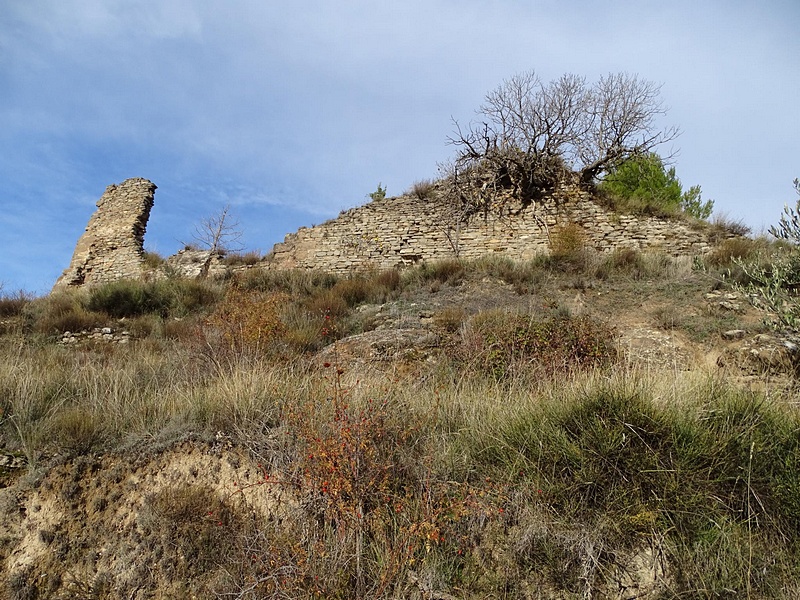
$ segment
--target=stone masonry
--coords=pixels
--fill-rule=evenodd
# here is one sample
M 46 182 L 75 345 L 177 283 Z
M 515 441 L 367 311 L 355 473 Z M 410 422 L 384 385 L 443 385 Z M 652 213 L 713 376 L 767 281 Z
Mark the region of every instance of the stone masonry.
M 146 227 L 154 200 L 156 185 L 145 179 L 132 177 L 117 185 L 110 185 L 96 204 L 97 208 L 76 246 L 70 265 L 55 283 L 53 290 L 70 286 L 101 283 L 127 278 L 139 278 L 143 272 L 143 244 Z
M 624 248 L 660 251 L 671 255 L 698 256 L 710 251 L 714 243 L 709 224 L 671 219 L 618 214 L 599 205 L 588 191 L 570 185 L 558 189 L 538 202 L 526 205 L 510 201 L 501 209 L 473 215 L 466 221 L 459 222 L 450 206 L 435 194 L 423 200 L 411 195 L 381 199 L 347 211 L 331 221 L 287 235 L 284 242 L 276 244 L 266 260 L 247 268 L 287 269 L 318 269 L 342 274 L 370 268 L 384 269 L 449 258 L 477 259 L 488 254 L 499 253 L 516 260 L 525 260 L 549 251 L 551 235 L 566 224 L 576 224 L 581 228 L 586 246 L 602 253 Z M 143 239 L 156 188 L 149 180 L 137 178 L 107 188 L 77 245 L 69 267 L 55 284 L 54 289 L 77 285 L 101 283 L 126 278 L 137 278 L 143 275 Z M 207 253 L 184 251 L 166 261 L 168 271 L 196 277 Z M 218 257 L 213 271 L 217 273 L 225 269 Z
M 699 223 L 693 226 L 681 220 L 618 214 L 597 204 L 589 192 L 568 185 L 541 201 L 527 206 L 519 204 L 506 207 L 501 215 L 497 211 L 476 215 L 458 227 L 451 210 L 435 197 L 423 200 L 407 195 L 375 201 L 342 213 L 338 218 L 312 228 L 302 228 L 275 246 L 268 259 L 270 268 L 310 268 L 342 273 L 371 267 L 383 269 L 454 257 L 473 259 L 492 253 L 501 253 L 517 260 L 528 260 L 537 254 L 549 252 L 550 235 L 560 227 L 573 222 L 580 226 L 587 246 L 601 252 L 609 252 L 621 248 L 662 251 L 667 254 L 696 256 L 711 251 L 712 243 L 708 225 Z

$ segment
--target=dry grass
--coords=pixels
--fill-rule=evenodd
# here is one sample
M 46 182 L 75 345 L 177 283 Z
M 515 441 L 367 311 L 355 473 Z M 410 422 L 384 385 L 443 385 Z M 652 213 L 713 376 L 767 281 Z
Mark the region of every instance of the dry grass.
M 6 574 L 3 591 L 9 597 L 131 597 L 136 587 L 174 597 L 286 598 L 527 597 L 534 588 L 547 597 L 607 597 L 617 592 L 617 574 L 652 546 L 662 555 L 667 574 L 652 589 L 653 598 L 790 597 L 800 562 L 794 538 L 800 524 L 800 420 L 794 407 L 774 394 L 749 393 L 711 373 L 639 371 L 616 358 L 612 331 L 589 317 L 561 311 L 484 311 L 473 317 L 456 305 L 433 311 L 433 321 L 456 345 L 414 378 L 317 362 L 306 353 L 343 335 L 356 319 L 355 305 L 419 292 L 433 282 L 455 289 L 475 273 L 518 286 L 552 285 L 551 264 L 487 260 L 475 265 L 458 262 L 429 265 L 406 275 L 388 271 L 345 280 L 310 273 L 246 274 L 223 300 L 201 303 L 180 322 L 152 311 L 125 321 L 148 336 L 128 345 L 57 346 L 37 336 L 0 335 L 0 443 L 7 452 L 25 454 L 33 478 L 15 493 L 54 499 L 68 524 L 92 518 L 93 527 L 42 527 L 40 559 Z M 191 480 L 162 480 L 138 506 L 113 492 L 165 451 L 189 440 L 200 447 L 220 472 L 249 472 L 250 480 L 209 483 L 218 473 L 197 471 Z M 628 251 L 608 257 L 603 278 L 623 282 L 658 276 L 684 282 L 693 272 L 686 262 Z M 23 308 L 35 324 L 84 311 L 84 293 L 34 300 Z M 244 485 L 281 491 L 289 508 L 277 515 L 257 510 Z M 100 547 L 137 560 L 117 571 L 98 566 Z M 21 519 L 16 500 L 3 510 L 6 519 Z M 658 321 L 673 328 L 676 316 L 664 310 Z M 588 279 L 598 263 L 583 266 Z
M 421 180 L 414 183 L 409 191 L 405 193 L 414 196 L 420 200 L 427 200 L 433 198 L 436 192 L 436 183 L 430 180 Z

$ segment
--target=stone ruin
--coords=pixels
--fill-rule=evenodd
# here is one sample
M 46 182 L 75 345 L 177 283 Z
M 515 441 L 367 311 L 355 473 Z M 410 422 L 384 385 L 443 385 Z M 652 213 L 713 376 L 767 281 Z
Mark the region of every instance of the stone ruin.
M 140 178 L 130 178 L 119 184 L 109 186 L 96 204 L 97 210 L 90 219 L 85 231 L 78 241 L 69 266 L 54 284 L 54 290 L 70 286 L 103 283 L 116 280 L 141 277 L 143 273 L 143 247 L 145 230 L 154 201 L 154 192 L 158 187 L 148 180 Z
M 385 269 L 456 257 L 471 260 L 491 254 L 500 254 L 516 260 L 528 260 L 539 254 L 549 253 L 553 234 L 568 225 L 578 226 L 585 247 L 600 253 L 627 248 L 646 251 L 655 251 L 674 256 L 699 256 L 710 252 L 719 239 L 734 235 L 716 230 L 706 222 L 621 214 L 600 205 L 589 191 L 569 183 L 556 189 L 536 203 L 509 202 L 504 210 L 492 210 L 462 220 L 437 193 L 422 199 L 411 194 L 380 199 L 347 211 L 331 221 L 287 235 L 284 242 L 275 245 L 268 259 L 269 268 L 318 269 L 342 274 L 369 268 Z
M 599 252 L 608 252 L 623 248 L 657 251 L 672 255 L 697 256 L 709 252 L 720 238 L 734 235 L 714 229 L 705 222 L 687 222 L 675 219 L 619 214 L 598 204 L 590 192 L 575 185 L 564 185 L 536 203 L 509 205 L 504 212 L 490 211 L 462 222 L 455 218 L 450 207 L 436 195 L 422 200 L 410 194 L 376 200 L 344 212 L 337 218 L 317 226 L 291 233 L 262 261 L 247 268 L 280 269 L 316 269 L 342 274 L 373 268 L 385 269 L 450 258 L 476 259 L 489 254 L 501 254 L 517 260 L 526 260 L 550 250 L 551 234 L 567 224 L 579 227 L 586 247 Z M 146 179 L 136 178 L 108 187 L 75 250 L 70 266 L 58 280 L 54 288 L 107 282 L 127 278 L 140 278 L 144 273 L 143 240 L 156 186 Z M 164 271 L 189 277 L 200 277 L 200 268 L 208 257 L 208 251 L 185 249 L 166 261 Z M 212 265 L 211 276 L 229 271 L 218 254 Z

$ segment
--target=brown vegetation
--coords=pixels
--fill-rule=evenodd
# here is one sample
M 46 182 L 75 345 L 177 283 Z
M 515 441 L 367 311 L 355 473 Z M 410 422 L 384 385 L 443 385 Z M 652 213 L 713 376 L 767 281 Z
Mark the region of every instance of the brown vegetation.
M 553 256 L 519 264 L 502 257 L 427 264 L 411 270 L 364 273 L 345 279 L 321 273 L 248 271 L 231 281 L 125 282 L 33 299 L 0 301 L 14 325 L 0 336 L 0 440 L 6 454 L 25 460 L 25 470 L 1 467 L 3 591 L 6 598 L 145 598 L 156 597 L 285 598 L 700 597 L 790 598 L 797 593 L 798 551 L 791 542 L 800 521 L 796 498 L 799 453 L 794 377 L 765 370 L 752 390 L 737 384 L 737 366 L 698 368 L 707 354 L 732 363 L 735 349 L 721 337 L 725 328 L 746 330 L 753 337 L 765 331 L 754 308 L 727 311 L 703 297 L 721 285 L 733 258 L 769 251 L 762 242 L 730 242 L 700 265 L 626 249 L 601 257 L 584 252 L 578 229 L 553 231 Z M 61 344 L 63 330 L 97 325 L 132 332 L 130 344 L 95 341 Z M 378 335 L 367 362 L 348 352 L 352 340 L 373 328 Z M 393 346 L 402 334 L 405 339 L 438 339 L 436 346 Z M 694 352 L 695 361 L 683 369 L 672 351 Z M 666 336 L 681 348 L 650 349 Z

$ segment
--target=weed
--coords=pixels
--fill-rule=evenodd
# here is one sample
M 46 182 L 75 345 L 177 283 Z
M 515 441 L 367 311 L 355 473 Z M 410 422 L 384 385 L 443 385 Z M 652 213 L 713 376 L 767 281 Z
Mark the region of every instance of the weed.
M 421 180 L 414 183 L 408 193 L 414 196 L 420 200 L 427 200 L 432 198 L 436 192 L 436 186 L 434 182 L 430 180 Z
M 235 252 L 226 254 L 221 262 L 226 266 L 230 267 L 241 266 L 251 266 L 256 264 L 263 260 L 262 254 L 258 251 L 248 251 L 250 252 L 243 253 Z
M 17 293 L 11 294 L 4 294 L 0 295 L 0 317 L 10 317 L 22 315 L 26 306 L 34 299 L 33 296 L 22 291 L 18 291 Z
M 466 268 L 464 263 L 456 259 L 450 259 L 431 263 L 424 263 L 418 268 L 417 275 L 421 281 L 426 282 L 435 281 L 441 283 L 448 283 L 451 285 L 455 285 L 461 282 L 464 278 L 466 274 Z
M 240 355 L 244 354 L 261 355 L 271 351 L 287 329 L 279 316 L 288 298 L 282 293 L 263 294 L 244 290 L 237 287 L 230 287 L 226 295 L 206 321 L 212 333 L 217 334 L 219 347 L 224 351 Z
M 459 351 L 459 360 L 481 371 L 501 380 L 532 370 L 542 372 L 550 375 L 610 364 L 616 359 L 615 334 L 610 328 L 585 316 L 574 317 L 558 312 L 544 318 L 495 310 L 480 313 L 471 320 L 469 329 L 464 333 Z

